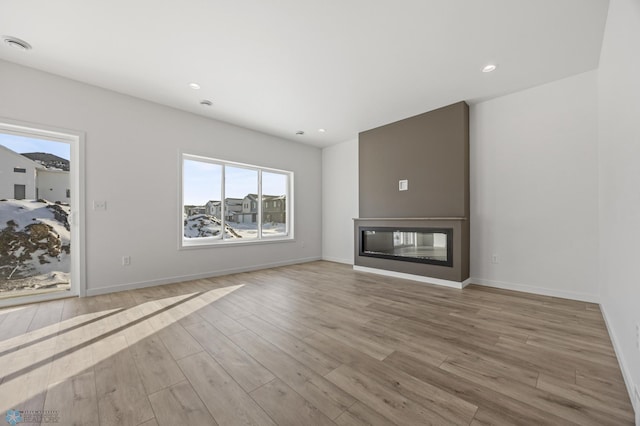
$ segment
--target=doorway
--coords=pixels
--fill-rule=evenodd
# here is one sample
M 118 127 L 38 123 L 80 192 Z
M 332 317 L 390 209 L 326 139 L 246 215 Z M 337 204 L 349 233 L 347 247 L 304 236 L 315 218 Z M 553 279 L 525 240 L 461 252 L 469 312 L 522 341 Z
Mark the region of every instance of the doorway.
M 25 199 L 26 189 L 26 185 L 14 184 L 14 199 L 18 200 L 22 200 Z
M 73 296 L 84 295 L 84 274 L 83 175 L 83 137 L 81 133 L 21 123 L 0 119 L 0 200 L 0 307 Z

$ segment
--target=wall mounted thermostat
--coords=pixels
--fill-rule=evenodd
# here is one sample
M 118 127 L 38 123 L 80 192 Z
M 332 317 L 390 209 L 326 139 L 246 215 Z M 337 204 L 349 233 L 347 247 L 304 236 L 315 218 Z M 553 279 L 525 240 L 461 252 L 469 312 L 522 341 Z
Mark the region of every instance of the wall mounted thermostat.
M 399 180 L 399 191 L 407 191 L 408 189 L 408 180 Z

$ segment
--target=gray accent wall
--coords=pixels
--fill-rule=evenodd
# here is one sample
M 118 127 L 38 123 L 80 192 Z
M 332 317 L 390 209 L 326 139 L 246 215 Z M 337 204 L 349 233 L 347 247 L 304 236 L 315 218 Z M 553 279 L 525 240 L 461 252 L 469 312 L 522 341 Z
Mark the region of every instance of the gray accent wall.
M 359 210 L 361 218 L 452 217 L 469 217 L 469 107 L 464 101 L 455 104 L 360 133 L 359 138 Z M 408 180 L 408 191 L 398 191 L 399 180 Z
M 469 278 L 470 230 L 469 215 L 469 106 L 464 102 L 459 102 L 439 109 L 360 133 L 359 138 L 359 205 L 360 219 L 355 221 L 355 265 L 460 282 Z M 437 225 L 453 229 L 453 266 L 429 265 L 359 256 L 359 226 L 373 225 L 380 226 L 403 227 Z M 408 180 L 408 191 L 399 191 L 399 180 Z

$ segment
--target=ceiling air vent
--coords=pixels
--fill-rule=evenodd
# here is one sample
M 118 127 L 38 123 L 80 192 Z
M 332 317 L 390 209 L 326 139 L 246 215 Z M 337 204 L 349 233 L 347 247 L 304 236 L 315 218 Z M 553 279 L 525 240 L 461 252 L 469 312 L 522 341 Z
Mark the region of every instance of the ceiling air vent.
M 24 51 L 31 50 L 32 46 L 27 42 L 18 38 L 10 36 L 2 36 L 4 43 L 10 46 L 11 47 Z

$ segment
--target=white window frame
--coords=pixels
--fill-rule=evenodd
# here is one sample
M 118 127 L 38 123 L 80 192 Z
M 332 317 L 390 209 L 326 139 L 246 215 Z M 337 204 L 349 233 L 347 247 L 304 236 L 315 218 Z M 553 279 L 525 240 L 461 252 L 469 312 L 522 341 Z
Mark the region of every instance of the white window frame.
M 70 181 L 73 197 L 71 197 L 71 213 L 69 217 L 69 222 L 71 229 L 71 283 L 69 292 L 57 292 L 5 299 L 0 301 L 0 308 L 17 304 L 24 304 L 66 298 L 77 296 L 83 297 L 87 294 L 86 281 L 86 272 L 85 255 L 86 251 L 85 238 L 85 163 L 84 158 L 85 136 L 84 132 L 50 126 L 37 123 L 26 122 L 0 117 L 0 132 L 10 134 L 70 144 L 70 159 L 72 166 L 70 172 Z
M 179 249 L 185 249 L 215 247 L 234 245 L 258 244 L 294 241 L 294 213 L 293 209 L 294 187 L 294 173 L 289 171 L 218 159 L 184 152 L 180 152 L 179 159 L 179 189 L 178 205 L 179 211 L 178 218 L 179 230 L 178 235 Z M 222 231 L 220 237 L 184 238 L 184 160 L 203 162 L 220 165 L 222 170 L 220 194 L 221 194 L 220 206 L 221 212 L 220 216 Z M 224 239 L 224 227 L 226 226 L 225 189 L 225 166 L 237 167 L 256 171 L 258 176 L 257 207 L 257 238 L 247 239 Z M 287 176 L 287 191 L 285 204 L 286 220 L 285 235 L 267 236 L 262 235 L 262 203 L 262 172 L 281 174 Z M 251 206 L 252 202 L 247 203 Z

